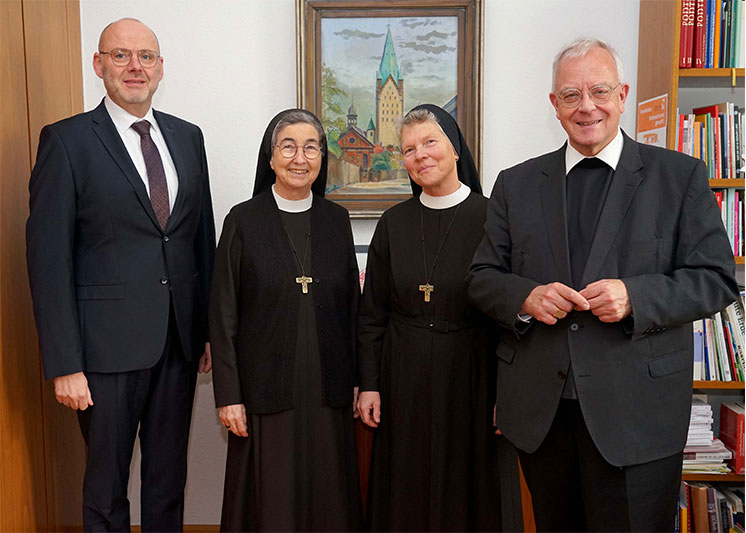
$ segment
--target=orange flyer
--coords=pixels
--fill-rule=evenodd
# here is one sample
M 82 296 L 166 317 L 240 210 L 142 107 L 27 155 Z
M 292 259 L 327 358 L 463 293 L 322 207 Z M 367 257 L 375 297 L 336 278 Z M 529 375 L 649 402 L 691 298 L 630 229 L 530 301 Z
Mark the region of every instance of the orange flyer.
M 637 141 L 646 144 L 656 145 L 665 148 L 666 144 L 667 116 L 667 111 L 668 95 L 666 94 L 638 103 L 637 126 Z

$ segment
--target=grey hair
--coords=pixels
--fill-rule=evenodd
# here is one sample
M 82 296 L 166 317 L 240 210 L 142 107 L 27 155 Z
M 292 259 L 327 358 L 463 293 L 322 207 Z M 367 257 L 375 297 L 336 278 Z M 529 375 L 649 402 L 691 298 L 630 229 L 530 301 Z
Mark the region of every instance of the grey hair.
M 311 112 L 301 109 L 296 109 L 289 112 L 282 117 L 276 125 L 272 133 L 271 140 L 271 147 L 275 146 L 277 134 L 284 128 L 291 125 L 302 123 L 310 124 L 314 126 L 319 136 L 319 140 L 322 150 L 322 154 L 326 150 L 326 137 L 321 123 L 317 117 Z
M 624 82 L 623 64 L 620 57 L 616 50 L 606 42 L 602 40 L 593 38 L 578 38 L 566 44 L 555 57 L 552 66 L 552 91 L 556 91 L 556 80 L 558 68 L 561 61 L 565 59 L 583 57 L 594 49 L 598 48 L 607 51 L 613 58 L 616 68 L 619 84 Z
M 397 135 L 401 142 L 401 134 L 404 127 L 414 124 L 420 124 L 429 121 L 434 122 L 440 126 L 439 122 L 435 114 L 430 110 L 423 108 L 417 108 L 409 111 L 404 117 L 397 119 L 396 123 Z

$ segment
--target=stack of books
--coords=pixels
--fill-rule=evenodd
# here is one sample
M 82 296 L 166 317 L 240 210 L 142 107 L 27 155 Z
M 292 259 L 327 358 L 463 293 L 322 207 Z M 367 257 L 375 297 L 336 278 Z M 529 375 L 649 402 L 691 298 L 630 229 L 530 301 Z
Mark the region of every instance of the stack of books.
M 679 68 L 728 68 L 744 66 L 744 55 L 740 44 L 742 40 L 744 9 L 744 0 L 682 0 L 679 64 Z
M 744 353 L 744 340 L 746 336 L 743 301 L 741 297 L 721 312 L 709 318 L 698 320 L 693 323 L 694 345 L 694 356 L 693 377 L 694 381 L 738 381 L 743 382 L 746 373 L 744 366 L 746 357 Z
M 694 394 L 692 398 L 692 405 L 690 417 L 690 422 L 687 437 L 686 446 L 708 446 L 712 443 L 714 436 L 712 429 L 713 417 L 712 408 L 707 401 L 707 395 L 703 394 Z
M 730 472 L 725 462 L 732 458 L 733 454 L 720 440 L 716 438 L 706 445 L 687 445 L 684 450 L 683 471 L 684 474 L 724 474 Z

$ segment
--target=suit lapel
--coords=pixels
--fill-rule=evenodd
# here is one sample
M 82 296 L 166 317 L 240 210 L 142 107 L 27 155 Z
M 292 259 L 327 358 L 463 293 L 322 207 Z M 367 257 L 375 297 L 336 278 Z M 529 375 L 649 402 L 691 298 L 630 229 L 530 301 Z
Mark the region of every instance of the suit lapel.
M 156 226 L 160 228 L 144 184 L 132 161 L 122 140 L 102 101 L 100 105 L 92 111 L 93 130 L 133 188 L 143 208 Z
M 183 153 L 182 144 L 179 139 L 175 130 L 167 116 L 159 111 L 153 110 L 154 116 L 158 124 L 167 146 L 172 160 L 176 169 L 178 182 L 179 183 L 177 197 L 167 225 L 167 229 L 177 222 L 180 215 L 189 192 L 189 174 Z
M 641 171 L 643 164 L 636 144 L 624 134 L 624 143 L 621 157 L 613 176 L 596 230 L 586 266 L 582 278 L 581 289 L 590 282 L 596 280 L 607 256 L 614 242 L 623 220 L 644 176 Z
M 540 198 L 554 264 L 560 282 L 572 287 L 572 280 L 570 270 L 569 250 L 567 236 L 565 189 L 565 164 L 564 160 L 565 146 L 553 153 L 549 154 L 542 172 L 544 176 L 539 185 Z

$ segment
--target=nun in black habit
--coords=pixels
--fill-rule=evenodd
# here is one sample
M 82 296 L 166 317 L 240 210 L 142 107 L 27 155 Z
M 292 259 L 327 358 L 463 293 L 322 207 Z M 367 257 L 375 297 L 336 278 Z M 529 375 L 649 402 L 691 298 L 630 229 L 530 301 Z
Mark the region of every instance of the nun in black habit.
M 363 298 L 358 323 L 358 351 L 360 370 L 358 408 L 364 422 L 375 429 L 366 520 L 371 531 L 451 531 L 500 530 L 501 505 L 492 413 L 494 402 L 494 344 L 488 322 L 468 304 L 464 282 L 474 251 L 482 237 L 487 205 L 470 152 L 454 118 L 437 106 L 423 105 L 413 109 L 403 118 L 400 138 L 404 162 L 411 178 L 414 197 L 387 210 L 379 220 L 369 249 Z
M 210 338 L 212 347 L 214 388 L 220 419 L 229 432 L 221 526 L 222 531 L 357 531 L 361 526 L 361 507 L 353 426 L 353 391 L 355 370 L 355 320 L 360 294 L 359 277 L 348 213 L 343 208 L 323 198 L 326 179 L 326 141 L 320 121 L 305 110 L 286 110 L 274 117 L 265 133 L 259 154 L 253 198 L 232 208 L 225 220 L 216 255 L 210 306 Z

